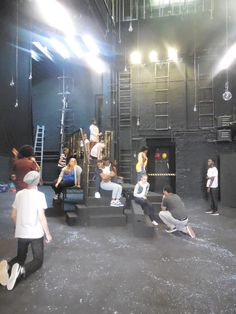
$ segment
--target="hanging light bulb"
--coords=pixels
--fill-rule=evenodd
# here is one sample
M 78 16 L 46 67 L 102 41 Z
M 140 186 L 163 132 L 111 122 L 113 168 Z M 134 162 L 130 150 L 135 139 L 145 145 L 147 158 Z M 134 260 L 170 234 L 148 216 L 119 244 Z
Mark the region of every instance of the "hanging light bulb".
M 18 105 L 18 99 L 16 99 L 16 102 L 14 107 L 17 108 L 18 108 L 19 103 Z
M 232 94 L 229 90 L 229 83 L 230 82 L 226 81 L 225 86 L 225 91 L 222 95 L 223 100 L 227 101 L 231 100 L 232 96 Z
M 140 117 L 138 115 L 136 124 L 139 128 L 140 124 Z
M 30 72 L 29 77 L 29 78 L 27 79 L 32 80 L 32 72 L 31 74 Z
M 134 31 L 133 30 L 132 22 L 130 22 L 129 25 L 129 30 L 128 28 L 129 32 L 130 32 Z
M 127 72 L 127 68 L 125 64 L 124 71 L 125 72 Z
M 195 103 L 193 110 L 195 112 L 197 112 L 197 105 Z
M 9 85 L 12 87 L 15 85 L 13 78 L 13 75 Z

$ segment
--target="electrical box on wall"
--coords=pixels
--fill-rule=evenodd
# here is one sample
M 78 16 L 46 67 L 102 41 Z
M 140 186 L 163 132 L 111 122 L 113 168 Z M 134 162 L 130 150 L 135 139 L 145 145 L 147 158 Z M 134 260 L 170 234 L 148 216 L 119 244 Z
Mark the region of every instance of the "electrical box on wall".
M 231 129 L 221 129 L 217 131 L 217 141 L 223 141 L 221 142 L 225 141 L 228 142 L 232 141 Z
M 229 127 L 231 123 L 232 116 L 230 115 L 221 115 L 223 116 L 218 116 L 217 119 L 217 127 L 220 128 L 225 127 Z

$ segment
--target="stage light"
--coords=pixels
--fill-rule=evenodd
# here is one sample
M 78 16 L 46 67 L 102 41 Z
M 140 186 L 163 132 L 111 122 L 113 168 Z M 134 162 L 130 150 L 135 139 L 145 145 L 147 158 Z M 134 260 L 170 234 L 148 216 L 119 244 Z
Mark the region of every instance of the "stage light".
M 95 41 L 90 35 L 86 34 L 82 36 L 82 38 L 86 46 L 92 54 L 96 55 L 100 54 L 98 53 L 100 52 L 98 47 Z
M 162 153 L 162 159 L 166 159 L 167 157 L 167 153 Z
M 90 53 L 88 54 L 87 54 L 85 58 L 87 63 L 91 69 L 95 71 L 96 73 L 100 74 L 104 73 L 106 68 L 104 62 L 99 58 L 97 56 Z
M 54 38 L 51 38 L 50 41 L 53 47 L 64 59 L 68 59 L 70 56 L 69 52 L 65 46 L 66 45 L 64 45 L 58 40 Z
M 66 37 L 66 41 L 68 45 L 73 52 L 78 58 L 82 58 L 83 57 L 83 53 L 79 44 L 77 40 L 73 37 Z
M 228 69 L 231 64 L 233 63 L 236 58 L 236 44 L 235 44 L 228 49 L 223 57 L 219 63 L 218 67 L 218 71 L 224 70 Z
M 149 61 L 153 63 L 154 63 L 158 61 L 158 55 L 156 51 L 154 50 L 153 50 L 149 52 Z
M 131 64 L 141 64 L 142 57 L 140 53 L 141 52 L 135 51 L 131 53 L 130 56 L 130 60 Z
M 178 60 L 178 56 L 177 49 L 173 48 L 168 48 L 168 59 L 171 61 L 177 62 Z
M 55 0 L 37 0 L 37 3 L 42 15 L 44 16 L 44 18 L 49 25 L 59 30 L 63 33 L 67 35 L 74 36 L 76 33 L 74 26 L 72 22 L 72 18 L 66 9 L 59 3 Z
M 155 157 L 156 159 L 160 159 L 161 157 L 161 153 L 157 152 L 156 154 L 155 152 Z
M 52 61 L 53 61 L 53 59 L 46 46 L 44 47 L 41 43 L 37 41 L 38 42 L 33 42 L 33 45 L 39 49 L 42 53 Z
M 40 62 L 40 56 L 33 50 L 31 50 L 31 58 L 38 62 L 39 60 Z

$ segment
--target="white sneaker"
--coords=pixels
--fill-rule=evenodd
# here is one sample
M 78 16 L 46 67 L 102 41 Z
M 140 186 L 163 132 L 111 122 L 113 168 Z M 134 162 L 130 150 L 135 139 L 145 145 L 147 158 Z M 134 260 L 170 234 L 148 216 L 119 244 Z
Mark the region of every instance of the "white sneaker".
M 11 273 L 11 275 L 8 281 L 7 286 L 7 290 L 12 290 L 14 288 L 17 278 L 20 276 L 22 268 L 18 263 L 15 263 L 12 268 Z
M 115 200 L 113 200 L 110 202 L 110 206 L 114 207 L 118 207 Z
M 101 196 L 99 192 L 96 192 L 95 194 L 95 198 L 98 198 L 96 199 L 101 198 Z
M 56 194 L 53 198 L 54 200 L 58 200 L 59 198 L 58 194 L 57 196 Z
M 158 223 L 154 220 L 153 219 L 152 223 L 154 226 L 158 226 Z
M 125 205 L 121 203 L 120 200 L 116 200 L 115 202 L 117 207 L 123 207 Z
M 2 286 L 6 286 L 8 282 L 9 278 L 8 272 L 8 268 L 9 268 L 8 264 L 6 260 L 2 260 L 0 263 L 0 283 Z

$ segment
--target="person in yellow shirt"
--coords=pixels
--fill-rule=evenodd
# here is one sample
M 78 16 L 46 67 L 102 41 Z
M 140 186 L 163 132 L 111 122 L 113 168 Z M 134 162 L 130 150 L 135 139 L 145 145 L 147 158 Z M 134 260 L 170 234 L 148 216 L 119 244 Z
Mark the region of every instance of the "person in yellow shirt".
M 136 164 L 137 180 L 137 182 L 139 182 L 142 176 L 142 175 L 146 175 L 146 168 L 148 160 L 147 154 L 148 150 L 148 148 L 147 146 L 143 146 L 138 154 L 138 160 Z

